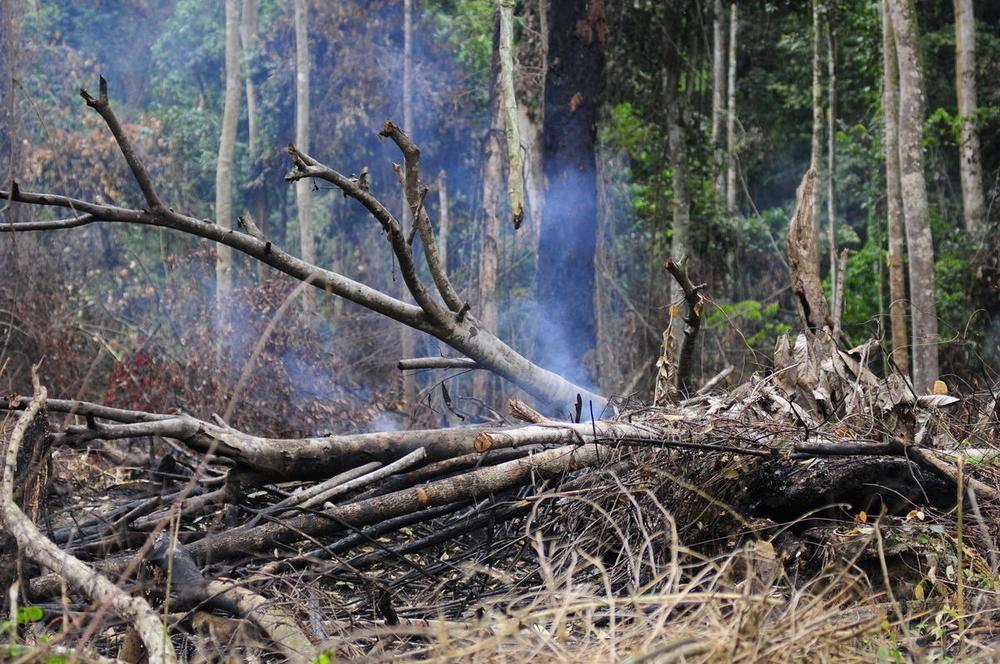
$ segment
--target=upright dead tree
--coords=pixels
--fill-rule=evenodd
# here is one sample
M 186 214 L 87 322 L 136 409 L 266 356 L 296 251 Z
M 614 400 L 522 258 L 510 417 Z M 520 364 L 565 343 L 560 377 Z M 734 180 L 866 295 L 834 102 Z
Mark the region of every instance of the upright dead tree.
M 977 99 L 975 20 L 972 0 L 954 0 L 956 43 L 956 86 L 959 118 L 961 123 L 960 146 L 960 171 L 965 229 L 973 233 L 985 220 L 980 144 L 977 129 L 978 104 Z
M 815 244 L 816 238 L 813 216 L 815 209 L 813 203 L 818 176 L 814 165 L 809 168 L 796 192 L 796 205 L 788 230 L 787 243 L 792 291 L 795 297 L 803 329 L 815 333 L 819 332 L 825 327 L 833 328 L 828 304 L 822 287 Z
M 239 47 L 239 25 L 237 0 L 225 0 L 225 90 L 222 126 L 216 171 L 215 191 L 216 195 L 215 208 L 217 224 L 228 230 L 232 225 L 232 166 L 235 149 L 236 129 L 239 114 L 240 78 Z M 232 253 L 228 246 L 217 247 L 216 274 L 216 297 L 217 311 L 221 321 L 228 319 L 226 312 L 231 304 L 232 274 Z
M 888 241 L 888 254 L 887 259 L 889 280 L 891 345 L 890 358 L 901 372 L 909 375 L 909 355 L 908 348 L 906 279 L 904 226 L 900 185 L 899 152 L 899 75 L 892 24 L 888 12 L 887 0 L 882 1 L 883 51 L 883 105 L 885 132 L 884 145 L 885 158 Z
M 915 389 L 919 392 L 926 392 L 938 377 L 938 327 L 936 303 L 934 295 L 934 254 L 929 217 L 923 153 L 923 126 L 926 108 L 926 96 L 923 72 L 920 58 L 914 0 L 888 0 L 894 35 L 899 73 L 899 153 L 901 190 L 909 263 L 909 279 L 912 326 L 912 376 Z
M 311 64 L 308 39 L 308 11 L 305 0 L 294 0 L 294 16 L 296 51 L 296 117 L 295 128 L 296 144 L 302 151 L 307 152 L 309 148 L 310 120 L 310 76 Z M 296 201 L 298 220 L 301 258 L 308 263 L 315 263 L 315 243 L 312 222 L 312 212 L 311 187 L 306 181 L 297 181 L 296 186 Z M 316 305 L 313 293 L 307 290 L 304 300 L 307 311 L 312 311 Z
M 401 101 L 404 133 L 414 137 L 413 116 L 413 11 L 412 0 L 403 0 L 403 40 L 402 79 L 402 97 Z M 402 399 L 408 409 L 416 406 L 418 389 L 415 374 L 405 373 L 402 378 Z M 413 207 L 414 201 L 408 198 L 406 191 L 406 185 L 404 181 L 401 199 L 402 203 L 400 218 L 404 231 L 409 233 L 412 226 Z M 415 354 L 416 338 L 412 330 L 404 328 L 400 330 L 400 349 L 403 357 L 411 357 Z M 405 288 L 401 294 L 406 297 Z

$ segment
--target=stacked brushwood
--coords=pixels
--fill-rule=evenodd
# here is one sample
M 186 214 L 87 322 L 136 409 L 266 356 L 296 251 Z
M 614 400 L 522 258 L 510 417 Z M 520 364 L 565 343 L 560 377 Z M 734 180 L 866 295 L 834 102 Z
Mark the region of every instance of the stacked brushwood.
M 545 532 L 601 562 L 613 592 L 627 593 L 654 581 L 675 551 L 670 542 L 679 540 L 715 553 L 748 541 L 769 542 L 776 560 L 797 579 L 810 579 L 839 560 L 863 566 L 886 556 L 914 555 L 906 543 L 941 529 L 913 516 L 950 510 L 963 499 L 976 507 L 965 535 L 969 555 L 995 567 L 996 537 L 989 514 L 1000 506 L 996 406 L 992 400 L 938 395 L 915 396 L 900 376 L 878 379 L 868 368 L 876 345 L 841 351 L 829 336 L 807 334 L 779 340 L 773 371 L 722 393 L 700 395 L 657 408 L 622 403 L 619 416 L 603 420 L 559 423 L 517 401 L 510 411 L 528 422 L 520 426 L 396 432 L 290 440 L 261 438 L 185 415 L 157 414 L 47 398 L 40 387 L 33 398 L 12 397 L 3 405 L 21 414 L 9 436 L 5 485 L 32 487 L 28 492 L 4 494 L 4 523 L 23 559 L 22 580 L 30 602 L 44 604 L 64 593 L 79 611 L 81 597 L 99 598 L 98 579 L 123 595 L 118 601 L 162 602 L 170 607 L 171 633 L 188 635 L 183 647 L 197 647 L 199 628 L 223 614 L 248 621 L 242 645 L 276 650 L 292 660 L 312 659 L 332 634 L 360 627 L 417 619 L 472 620 L 494 601 L 510 602 L 508 576 L 536 577 L 538 552 L 524 545 L 525 532 Z M 173 441 L 176 450 L 145 469 L 150 479 L 137 494 L 85 506 L 79 497 L 46 496 L 44 455 L 125 448 L 151 438 Z M 274 604 L 304 580 L 323 579 L 337 599 L 327 614 Z M 140 632 L 138 615 L 158 620 L 148 605 L 120 614 L 134 627 L 102 637 L 104 647 Z M 456 581 L 472 564 L 509 569 L 471 585 Z M 107 579 L 141 583 L 140 595 L 124 593 Z M 428 562 L 423 551 L 449 551 L 449 561 Z M 447 598 L 432 606 L 419 600 L 424 596 Z

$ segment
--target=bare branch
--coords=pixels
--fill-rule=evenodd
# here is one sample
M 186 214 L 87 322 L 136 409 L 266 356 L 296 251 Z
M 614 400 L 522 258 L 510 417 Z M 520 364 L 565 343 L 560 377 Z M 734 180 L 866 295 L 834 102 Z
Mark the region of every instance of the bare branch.
M 99 96 L 97 100 L 84 89 L 80 89 L 80 93 L 87 105 L 98 112 L 110 129 L 117 143 L 151 210 L 156 210 L 164 208 L 153 186 L 148 173 L 136 154 L 132 145 L 111 108 L 108 97 L 108 88 L 106 79 L 101 75 L 99 86 Z
M 414 215 L 414 225 L 420 235 L 426 261 L 433 280 L 438 291 L 448 307 L 453 312 L 459 312 L 465 305 L 449 280 L 445 266 L 441 262 L 429 217 L 422 205 L 423 197 L 420 193 L 419 174 L 420 151 L 404 131 L 390 121 L 386 121 L 379 135 L 391 138 L 404 155 L 405 172 L 403 176 L 404 188 L 411 211 Z
M 354 180 L 318 162 L 308 155 L 289 145 L 288 150 L 297 168 L 285 176 L 286 181 L 297 181 L 304 178 L 319 178 L 332 183 L 345 193 L 363 204 L 382 226 L 388 237 L 391 247 L 399 262 L 400 272 L 408 289 L 421 309 L 435 322 L 443 326 L 447 326 L 449 317 L 429 294 L 418 276 L 411 248 L 408 243 L 400 223 L 378 199 Z
M 438 369 L 462 369 L 469 370 L 486 368 L 470 358 L 426 357 L 414 358 L 401 359 L 397 364 L 397 368 L 404 371 L 409 370 Z

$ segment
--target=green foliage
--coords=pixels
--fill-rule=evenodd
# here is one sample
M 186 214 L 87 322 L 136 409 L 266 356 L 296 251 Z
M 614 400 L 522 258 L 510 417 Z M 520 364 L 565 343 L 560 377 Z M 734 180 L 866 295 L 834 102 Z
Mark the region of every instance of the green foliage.
M 750 300 L 718 303 L 705 317 L 706 328 L 717 328 L 731 325 L 747 334 L 746 343 L 754 349 L 772 349 L 779 335 L 792 331 L 792 327 L 781 320 L 779 302 L 764 304 L 757 300 Z

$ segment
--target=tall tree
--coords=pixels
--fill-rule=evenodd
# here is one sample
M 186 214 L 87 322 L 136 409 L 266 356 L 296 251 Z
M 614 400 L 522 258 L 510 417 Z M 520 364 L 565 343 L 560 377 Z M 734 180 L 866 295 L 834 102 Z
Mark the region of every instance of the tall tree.
M 736 74 L 738 23 L 738 10 L 736 1 L 730 4 L 730 20 L 728 64 L 727 99 L 727 153 L 726 194 L 727 208 L 730 214 L 736 214 L 737 210 L 736 161 Z
M 227 229 L 232 227 L 232 167 L 235 148 L 236 128 L 239 115 L 240 80 L 238 8 L 236 0 L 225 0 L 225 90 L 222 126 L 217 163 L 215 188 L 216 192 L 215 209 L 216 223 Z M 220 245 L 217 249 L 216 272 L 216 295 L 217 309 L 224 321 L 231 302 L 232 276 L 232 252 L 230 248 Z
M 479 275 L 479 320 L 486 330 L 496 334 L 498 325 L 497 280 L 501 223 L 504 147 L 501 139 L 505 130 L 505 116 L 502 103 L 500 50 L 501 46 L 501 16 L 499 6 L 494 13 L 493 50 L 490 79 L 489 112 L 490 121 L 483 144 L 482 189 L 482 207 L 483 217 L 480 232 Z M 495 382 L 484 372 L 476 372 L 474 379 L 474 390 L 477 397 L 489 401 L 490 386 Z
M 679 88 L 679 73 L 680 61 L 676 53 L 668 59 L 664 84 L 665 103 L 667 123 L 669 160 L 672 176 L 671 185 L 673 197 L 671 240 L 671 258 L 679 264 L 690 254 L 690 209 L 688 149 L 684 125 L 683 96 Z M 680 316 L 674 314 L 674 305 L 683 295 L 683 290 L 674 279 L 668 279 L 671 318 L 677 318 L 673 322 L 671 330 L 674 349 L 681 349 L 684 336 L 684 325 Z
M 927 391 L 938 377 L 938 327 L 936 303 L 934 293 L 934 254 L 928 209 L 923 152 L 923 126 L 926 110 L 926 96 L 923 72 L 920 59 L 915 8 L 913 0 L 889 0 L 899 73 L 899 157 L 901 194 L 909 262 L 909 279 L 912 327 L 912 372 L 914 387 L 919 392 Z
M 524 216 L 524 186 L 518 111 L 514 81 L 514 16 L 515 0 L 498 0 L 499 15 L 498 56 L 500 67 L 500 96 L 504 119 L 504 126 L 506 138 L 508 171 L 507 175 L 509 207 L 515 229 L 519 229 Z
M 961 123 L 960 148 L 960 171 L 965 228 L 972 233 L 984 222 L 985 216 L 982 177 L 982 166 L 976 116 L 978 111 L 976 73 L 975 19 L 972 0 L 954 0 L 956 43 L 956 84 L 959 119 Z
M 813 44 L 812 65 L 812 125 L 811 148 L 811 166 L 819 174 L 822 160 L 823 130 L 822 75 L 821 48 L 821 9 L 820 0 L 812 0 L 811 6 L 812 12 L 812 40 Z M 820 220 L 821 198 L 820 193 L 821 189 L 818 185 L 812 189 L 812 224 L 814 231 L 813 245 L 818 247 L 818 231 Z M 831 270 L 835 264 L 835 259 L 831 264 Z
M 718 157 L 721 153 L 723 121 L 725 114 L 726 88 L 726 58 L 725 17 L 722 0 L 714 0 L 713 13 L 712 78 L 712 121 L 711 136 L 713 144 L 713 150 L 719 164 L 716 182 L 716 187 L 719 193 L 720 199 L 725 199 L 725 180 L 723 170 L 721 166 L 724 160 Z
M 413 117 L 413 56 L 412 52 L 413 30 L 413 15 L 412 0 L 403 0 L 403 32 L 404 42 L 403 46 L 402 99 L 403 131 L 415 141 Z M 403 402 L 412 409 L 417 402 L 417 391 L 416 376 L 412 373 L 404 373 L 403 378 Z M 416 337 L 413 331 L 403 327 L 400 331 L 400 352 L 403 358 L 411 358 L 415 356 L 416 344 Z M 405 184 L 401 184 L 400 194 L 401 208 L 400 221 L 407 233 L 412 229 L 414 212 L 410 209 L 405 191 Z M 400 294 L 408 301 L 405 290 Z
M 311 63 L 309 47 L 308 12 L 305 0 L 294 0 L 294 19 L 296 50 L 296 100 L 295 145 L 301 152 L 309 153 L 310 120 L 310 83 Z M 307 182 L 300 180 L 296 182 L 296 201 L 300 240 L 300 254 L 302 259 L 310 263 L 315 262 L 315 242 L 312 221 L 311 187 Z M 315 306 L 315 298 L 312 291 L 303 293 L 306 311 L 313 311 Z
M 882 0 L 883 49 L 883 107 L 885 131 L 884 146 L 885 156 L 888 244 L 887 262 L 889 279 L 891 347 L 890 358 L 904 375 L 909 373 L 909 362 L 907 320 L 904 225 L 900 187 L 898 123 L 899 119 L 899 75 L 892 24 L 888 12 L 887 0 Z
M 827 139 L 827 233 L 830 267 L 831 289 L 831 303 L 835 311 L 834 316 L 835 324 L 839 326 L 842 315 L 838 308 L 840 284 L 837 266 L 838 261 L 836 207 L 836 110 L 836 88 L 837 72 L 832 23 L 830 19 L 830 7 L 828 7 L 826 21 L 827 87 L 827 112 L 826 117 Z
M 537 286 L 536 354 L 542 363 L 584 382 L 591 382 L 593 377 L 587 361 L 596 345 L 594 310 L 594 258 L 597 224 L 597 179 L 595 159 L 596 121 L 603 84 L 603 47 L 606 29 L 603 3 L 584 0 L 560 0 L 549 5 L 543 133 L 545 174 L 548 187 L 545 198 Z

